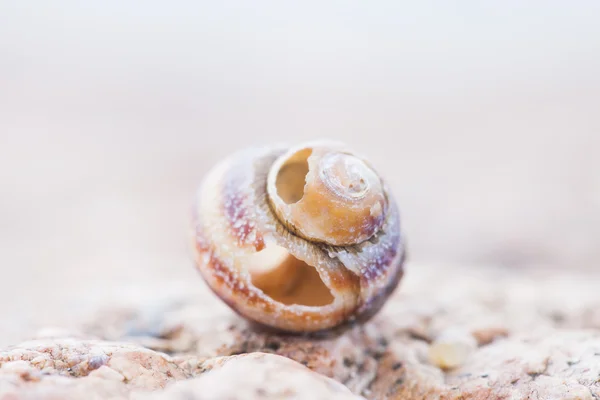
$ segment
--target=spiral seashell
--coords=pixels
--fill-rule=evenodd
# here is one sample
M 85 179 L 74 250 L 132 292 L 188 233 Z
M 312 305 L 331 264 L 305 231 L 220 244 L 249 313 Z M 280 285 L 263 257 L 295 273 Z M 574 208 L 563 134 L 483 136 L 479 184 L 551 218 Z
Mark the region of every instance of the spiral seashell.
M 240 151 L 223 160 L 209 172 L 200 186 L 194 206 L 193 225 L 193 243 L 197 267 L 205 281 L 215 294 L 239 314 L 254 322 L 289 332 L 312 332 L 328 329 L 355 321 L 366 321 L 379 310 L 401 279 L 405 252 L 397 207 L 390 191 L 370 163 L 339 143 L 321 141 L 290 148 L 257 148 Z

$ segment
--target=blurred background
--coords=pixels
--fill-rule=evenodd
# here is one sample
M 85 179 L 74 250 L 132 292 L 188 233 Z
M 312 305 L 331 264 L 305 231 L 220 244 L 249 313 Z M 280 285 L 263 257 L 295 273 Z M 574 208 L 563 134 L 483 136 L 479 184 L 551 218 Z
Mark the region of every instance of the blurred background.
M 93 306 L 158 283 L 165 290 L 202 284 L 191 263 L 187 232 L 192 195 L 209 167 L 231 152 L 246 146 L 282 142 L 294 143 L 323 136 L 344 141 L 374 160 L 398 197 L 413 267 L 424 263 L 498 265 L 514 268 L 600 269 L 600 1 L 477 2 L 247 1 L 85 1 L 0 0 L 0 344 L 13 343 L 34 328 L 79 317 Z

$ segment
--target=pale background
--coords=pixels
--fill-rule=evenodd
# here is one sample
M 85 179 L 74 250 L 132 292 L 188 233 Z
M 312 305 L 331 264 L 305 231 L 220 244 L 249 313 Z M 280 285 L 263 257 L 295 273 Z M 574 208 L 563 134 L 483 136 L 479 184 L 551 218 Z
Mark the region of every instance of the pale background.
M 517 272 L 524 267 L 599 269 L 600 243 L 600 1 L 401 2 L 397 1 L 236 1 L 50 1 L 0 0 L 0 344 L 14 343 L 41 326 L 76 319 L 99 305 L 159 284 L 166 292 L 187 284 L 206 290 L 192 267 L 186 233 L 192 194 L 209 166 L 232 151 L 245 146 L 280 141 L 294 143 L 323 136 L 343 140 L 373 159 L 398 196 L 413 263 L 435 262 L 443 264 L 505 265 Z

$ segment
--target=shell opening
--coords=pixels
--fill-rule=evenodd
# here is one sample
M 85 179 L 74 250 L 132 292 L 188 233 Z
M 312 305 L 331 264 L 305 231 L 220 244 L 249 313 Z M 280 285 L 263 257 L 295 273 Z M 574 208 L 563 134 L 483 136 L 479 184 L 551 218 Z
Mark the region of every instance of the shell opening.
M 276 188 L 278 196 L 287 204 L 291 204 L 296 203 L 301 200 L 304 195 L 304 189 L 306 181 L 306 176 L 309 171 L 308 159 L 312 153 L 312 149 L 308 148 L 299 151 L 292 155 L 285 163 L 278 172 L 276 179 Z
M 252 284 L 274 300 L 287 305 L 296 304 L 306 306 L 325 306 L 333 302 L 334 298 L 329 289 L 322 280 L 314 267 L 292 256 L 285 248 L 275 245 L 270 245 L 259 252 L 250 256 L 245 260 L 244 265 L 250 275 Z

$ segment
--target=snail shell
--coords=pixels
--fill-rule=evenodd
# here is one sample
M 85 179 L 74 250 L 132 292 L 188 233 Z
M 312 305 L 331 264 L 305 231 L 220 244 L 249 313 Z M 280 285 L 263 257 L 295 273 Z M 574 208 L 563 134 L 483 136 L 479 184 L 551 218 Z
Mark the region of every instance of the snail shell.
M 292 148 L 255 148 L 237 152 L 219 163 L 208 173 L 198 191 L 193 214 L 193 241 L 197 267 L 209 287 L 227 304 L 244 317 L 264 325 L 291 332 L 313 332 L 331 328 L 352 321 L 364 321 L 376 313 L 397 285 L 403 274 L 404 249 L 397 206 L 385 183 L 366 160 L 337 142 L 313 142 Z

